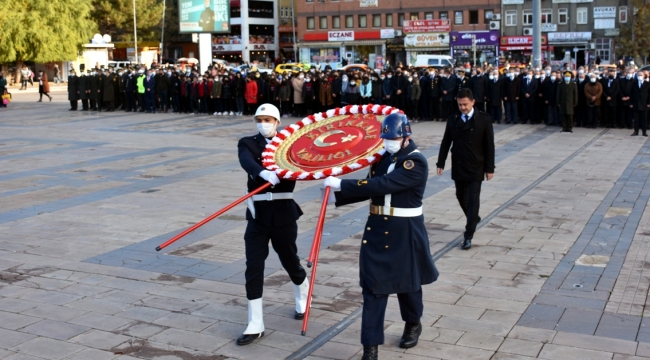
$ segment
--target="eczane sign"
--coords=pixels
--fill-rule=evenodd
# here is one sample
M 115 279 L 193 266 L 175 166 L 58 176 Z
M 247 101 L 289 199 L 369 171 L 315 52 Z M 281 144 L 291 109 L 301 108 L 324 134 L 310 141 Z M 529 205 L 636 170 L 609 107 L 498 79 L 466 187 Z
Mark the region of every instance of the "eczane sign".
M 354 39 L 354 31 L 329 31 L 328 34 L 328 41 L 353 41 Z

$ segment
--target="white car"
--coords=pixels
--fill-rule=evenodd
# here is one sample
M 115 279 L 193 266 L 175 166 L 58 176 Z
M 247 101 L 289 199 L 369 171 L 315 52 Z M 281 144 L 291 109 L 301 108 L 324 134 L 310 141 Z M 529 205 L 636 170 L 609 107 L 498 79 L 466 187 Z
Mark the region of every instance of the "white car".
M 242 74 L 246 74 L 252 70 L 250 69 L 256 69 L 261 73 L 266 73 L 270 75 L 273 71 L 273 69 L 268 68 L 258 65 L 249 66 L 248 64 L 243 64 L 233 68 L 234 72 L 241 72 Z
M 227 61 L 220 59 L 213 59 L 212 62 L 215 65 L 219 64 L 222 67 L 228 70 L 229 70 L 233 69 L 233 65 L 232 67 Z

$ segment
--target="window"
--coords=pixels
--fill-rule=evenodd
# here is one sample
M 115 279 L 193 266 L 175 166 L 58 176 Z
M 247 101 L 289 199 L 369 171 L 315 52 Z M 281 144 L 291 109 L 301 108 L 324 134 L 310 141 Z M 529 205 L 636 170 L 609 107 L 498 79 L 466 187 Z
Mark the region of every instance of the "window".
M 314 17 L 307 17 L 307 29 L 309 30 L 313 30 L 315 27 L 315 22 Z
M 393 25 L 393 15 L 391 14 L 386 14 L 386 27 L 392 27 Z
M 562 8 L 558 9 L 558 23 L 561 24 L 567 24 L 568 22 L 568 9 L 566 8 Z
M 346 28 L 353 28 L 354 26 L 353 16 L 351 15 L 346 15 L 345 22 L 346 22 L 345 25 Z
M 611 40 L 606 38 L 597 38 L 599 39 L 595 39 L 595 42 L 596 56 L 599 56 L 602 61 L 608 63 L 606 62 L 610 62 L 611 48 Z
M 433 12 L 425 12 L 424 14 L 425 20 L 433 20 Z
M 524 10 L 522 14 L 523 16 L 523 22 L 522 20 L 523 25 L 532 25 L 533 23 L 533 17 L 532 10 Z
M 619 8 L 619 23 L 627 23 L 627 17 L 628 13 L 627 6 L 622 6 L 620 7 Z
M 319 21 L 320 21 L 319 28 L 322 29 L 327 29 L 328 20 L 327 22 L 327 16 L 320 16 Z
M 505 13 L 505 26 L 517 26 L 517 10 L 506 10 Z
M 486 23 L 490 23 L 488 22 L 492 20 L 492 19 L 494 12 L 493 10 L 485 10 L 484 13 L 485 16 L 484 17 Z
M 469 13 L 469 24 L 471 25 L 475 25 L 479 24 L 479 11 L 477 10 L 470 10 Z
M 419 20 L 419 13 L 410 13 L 410 20 Z
M 404 13 L 400 13 L 399 15 L 398 13 L 398 26 L 401 27 L 403 26 L 404 18 Z
M 581 8 L 577 8 L 577 19 L 576 23 L 579 24 L 587 24 L 588 22 L 588 8 L 584 7 L 579 7 Z
M 454 24 L 457 25 L 462 25 L 463 23 L 463 11 L 455 11 L 454 14 Z
M 361 28 L 366 28 L 367 26 L 367 17 L 364 13 L 364 15 L 358 15 L 358 27 Z
M 381 27 L 381 15 L 377 14 L 374 14 L 373 17 L 373 27 Z
M 439 19 L 449 19 L 448 15 L 448 11 L 440 11 L 439 14 Z
M 340 16 L 333 16 L 332 19 L 332 28 L 337 29 L 339 29 L 341 27 L 340 20 Z
M 552 19 L 552 15 L 553 13 L 552 9 L 542 9 L 541 14 L 541 23 L 544 24 L 551 24 L 553 23 Z

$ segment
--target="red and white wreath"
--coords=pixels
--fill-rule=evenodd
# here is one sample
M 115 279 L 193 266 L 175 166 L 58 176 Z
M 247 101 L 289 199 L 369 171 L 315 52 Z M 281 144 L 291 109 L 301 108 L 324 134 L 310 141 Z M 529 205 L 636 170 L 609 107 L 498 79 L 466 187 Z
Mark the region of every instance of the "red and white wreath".
M 331 117 L 348 114 L 366 114 L 387 115 L 395 113 L 403 113 L 402 111 L 390 106 L 369 104 L 367 105 L 350 105 L 340 108 L 331 109 L 327 111 L 310 115 L 297 122 L 286 127 L 277 134 L 266 147 L 262 155 L 262 164 L 266 169 L 274 171 L 281 178 L 295 180 L 316 180 L 328 177 L 346 174 L 370 165 L 380 160 L 386 150 L 382 149 L 372 155 L 345 166 L 329 168 L 324 170 L 313 172 L 306 171 L 300 172 L 280 168 L 275 161 L 276 152 L 280 144 L 299 130 L 310 124 L 324 120 Z

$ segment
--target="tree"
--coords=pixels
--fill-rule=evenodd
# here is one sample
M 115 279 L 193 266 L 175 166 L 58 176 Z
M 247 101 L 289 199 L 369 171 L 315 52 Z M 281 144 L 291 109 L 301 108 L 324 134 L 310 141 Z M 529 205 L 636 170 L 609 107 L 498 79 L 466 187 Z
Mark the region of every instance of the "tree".
M 97 22 L 101 34 L 108 34 L 112 37 L 113 41 L 134 41 L 133 20 L 133 0 L 94 0 L 92 4 L 93 8 L 92 15 Z M 138 40 L 145 41 L 153 41 L 160 40 L 161 27 L 162 23 L 162 13 L 164 5 L 162 0 L 136 0 L 137 32 Z M 169 2 L 176 0 L 167 0 Z
M 619 37 L 617 39 L 617 55 L 622 56 L 632 56 L 637 64 L 643 64 L 643 58 L 647 56 L 650 48 L 650 4 L 646 3 L 646 0 L 632 0 L 629 5 L 628 26 L 622 26 Z
M 87 0 L 0 0 L 0 21 L 2 25 L 0 33 L 0 63 L 9 63 L 16 62 L 17 68 L 16 75 L 25 60 L 41 63 L 72 60 L 76 59 L 83 44 L 88 43 L 97 29 L 95 22 L 89 18 L 91 7 Z

